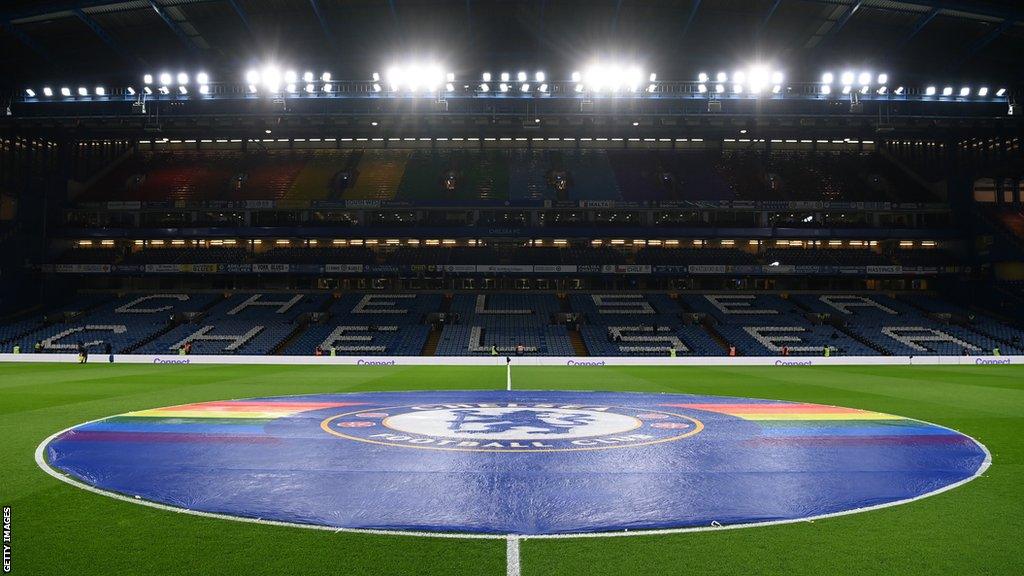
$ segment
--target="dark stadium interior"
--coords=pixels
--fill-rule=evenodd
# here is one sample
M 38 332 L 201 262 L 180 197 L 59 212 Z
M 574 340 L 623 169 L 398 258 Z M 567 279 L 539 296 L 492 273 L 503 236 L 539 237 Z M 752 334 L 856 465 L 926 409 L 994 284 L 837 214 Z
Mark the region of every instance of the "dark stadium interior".
M 612 576 L 692 574 L 818 576 L 1021 575 L 1024 446 L 1024 0 L 4 0 L 0 13 L 0 573 L 35 576 L 189 575 Z
M 3 135 L 1 348 L 61 352 L 80 338 L 127 353 L 171 352 L 195 336 L 197 354 L 312 354 L 315 349 L 378 355 L 475 355 L 525 342 L 531 355 L 573 355 L 772 355 L 783 341 L 794 354 L 887 355 L 1019 351 L 1024 293 L 1021 126 L 1016 103 L 1022 77 L 1020 12 L 1015 2 L 858 1 L 458 2 L 156 0 L 145 2 L 8 2 L 3 8 L 3 65 L 9 115 L 0 120 Z M 419 94 L 414 75 L 427 73 L 404 60 L 441 62 L 448 77 Z M 629 70 L 585 68 L 593 60 L 635 63 Z M 132 313 L 119 308 L 138 299 L 161 303 Z M 359 306 L 389 294 L 398 299 L 367 312 Z M 286 304 L 234 310 L 249 298 Z M 718 301 L 738 297 L 742 311 Z

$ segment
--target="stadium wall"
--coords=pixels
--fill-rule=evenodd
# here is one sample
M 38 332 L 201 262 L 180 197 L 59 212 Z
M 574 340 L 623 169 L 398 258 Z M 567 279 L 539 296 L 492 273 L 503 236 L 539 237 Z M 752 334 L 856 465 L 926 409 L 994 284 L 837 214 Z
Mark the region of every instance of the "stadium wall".
M 820 357 L 792 356 L 780 357 L 572 357 L 527 356 L 511 358 L 514 366 L 563 366 L 580 367 L 631 366 L 780 366 L 789 367 L 812 366 L 886 365 L 1024 365 L 1024 356 L 866 356 Z M 114 355 L 115 363 L 170 365 L 212 364 L 275 365 L 436 366 L 492 366 L 505 364 L 505 356 L 491 357 L 470 356 L 458 357 L 411 356 L 331 356 L 207 355 L 129 355 Z M 74 363 L 78 361 L 77 354 L 18 354 L 0 353 L 0 362 L 25 362 Z M 109 362 L 106 355 L 93 353 L 88 363 L 101 364 Z

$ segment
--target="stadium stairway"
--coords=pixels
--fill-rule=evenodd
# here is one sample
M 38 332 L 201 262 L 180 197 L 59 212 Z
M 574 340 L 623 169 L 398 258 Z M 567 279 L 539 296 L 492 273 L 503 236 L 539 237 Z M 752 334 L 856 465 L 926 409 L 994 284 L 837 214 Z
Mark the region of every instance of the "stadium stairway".
M 170 321 L 160 330 L 148 337 L 125 349 L 123 353 L 130 354 L 135 352 L 142 347 L 165 335 L 172 330 L 179 326 L 184 322 L 174 321 Z M 219 298 L 213 299 L 208 303 L 200 308 L 197 312 L 200 314 L 204 314 L 210 309 L 224 300 L 223 296 Z
M 832 326 L 852 339 L 885 356 L 892 355 L 892 353 L 883 347 L 847 328 L 843 322 L 837 318 L 831 318 L 825 323 Z
M 125 349 L 123 353 L 127 354 L 131 354 L 140 348 L 165 335 L 172 330 L 181 324 L 177 322 L 168 322 L 164 327 L 150 336 L 143 339 L 131 346 Z
M 713 321 L 708 316 L 704 316 L 701 320 L 700 325 L 721 348 L 727 353 L 731 345 L 719 332 L 715 327 Z M 741 355 L 738 346 L 736 355 Z
M 295 320 L 295 327 L 290 334 L 274 347 L 269 353 L 271 355 L 282 355 L 297 341 L 301 338 L 312 323 L 311 313 L 306 313 Z M 328 298 L 323 301 L 317 313 L 324 315 L 319 320 L 321 323 L 329 320 L 331 317 L 330 309 L 336 300 L 335 298 Z
M 579 330 L 569 330 L 568 333 L 569 339 L 576 356 L 590 356 L 589 351 L 586 346 L 581 334 Z
M 821 322 L 833 327 L 834 329 L 884 356 L 893 355 L 890 351 L 868 339 L 863 337 L 854 331 L 848 329 L 842 319 L 834 315 L 830 315 Z M 814 314 L 814 311 L 807 306 L 798 298 L 789 298 L 786 300 L 807 314 Z
M 441 338 L 442 330 L 431 330 L 428 335 L 420 354 L 422 356 L 435 356 Z M 444 300 L 449 302 L 448 300 Z

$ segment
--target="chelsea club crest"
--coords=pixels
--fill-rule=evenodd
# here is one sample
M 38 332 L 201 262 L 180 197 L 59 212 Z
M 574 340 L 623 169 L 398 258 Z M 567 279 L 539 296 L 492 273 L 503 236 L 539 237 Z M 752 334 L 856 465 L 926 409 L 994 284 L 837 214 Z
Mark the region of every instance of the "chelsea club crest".
M 672 412 L 624 406 L 571 404 L 524 403 L 462 403 L 380 407 L 334 415 L 321 421 L 321 429 L 340 438 L 380 445 L 437 450 L 484 452 L 540 452 L 602 450 L 646 445 L 677 440 L 695 435 L 703 429 L 703 424 L 693 417 Z

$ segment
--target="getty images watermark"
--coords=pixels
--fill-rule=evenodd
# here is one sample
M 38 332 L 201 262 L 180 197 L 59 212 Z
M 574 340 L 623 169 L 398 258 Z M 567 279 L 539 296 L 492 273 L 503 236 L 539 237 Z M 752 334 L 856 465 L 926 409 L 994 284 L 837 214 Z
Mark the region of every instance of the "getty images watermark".
M 12 516 L 11 507 L 5 505 L 2 510 L 2 534 L 3 556 L 3 573 L 11 573 L 12 569 L 11 534 L 11 518 Z

